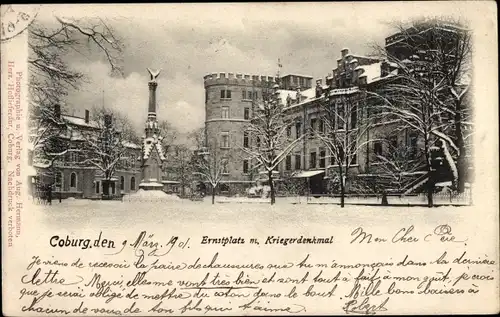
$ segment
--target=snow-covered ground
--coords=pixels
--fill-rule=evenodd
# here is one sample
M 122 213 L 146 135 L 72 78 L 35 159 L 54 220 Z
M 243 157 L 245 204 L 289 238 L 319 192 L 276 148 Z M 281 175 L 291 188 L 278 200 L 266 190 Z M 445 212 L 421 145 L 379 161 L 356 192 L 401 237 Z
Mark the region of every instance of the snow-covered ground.
M 278 197 L 275 205 L 271 206 L 266 199 L 254 199 L 240 198 L 240 202 L 217 196 L 218 203 L 211 205 L 211 197 L 205 197 L 204 201 L 192 201 L 183 199 L 176 201 L 169 200 L 143 201 L 101 201 L 66 199 L 61 202 L 55 201 L 51 206 L 39 205 L 30 206 L 29 211 L 32 215 L 29 220 L 43 224 L 55 229 L 63 227 L 72 230 L 80 228 L 109 228 L 140 227 L 144 229 L 176 225 L 225 226 L 240 224 L 251 227 L 262 225 L 268 226 L 321 225 L 339 225 L 353 223 L 359 221 L 382 225 L 385 221 L 395 222 L 413 219 L 437 221 L 444 219 L 456 221 L 462 221 L 460 217 L 470 211 L 477 214 L 473 206 L 443 206 L 430 209 L 425 207 L 415 206 L 410 207 L 406 206 L 394 207 L 349 205 L 343 208 L 336 204 L 307 204 L 303 202 L 296 204 L 291 203 L 298 198 L 282 198 Z M 263 203 L 240 203 L 244 200 Z
M 177 195 L 173 195 L 167 194 L 161 190 L 147 190 L 139 189 L 138 191 L 134 193 L 129 195 L 125 195 L 123 198 L 124 201 L 140 201 L 149 200 L 176 201 L 180 200 L 180 199 Z

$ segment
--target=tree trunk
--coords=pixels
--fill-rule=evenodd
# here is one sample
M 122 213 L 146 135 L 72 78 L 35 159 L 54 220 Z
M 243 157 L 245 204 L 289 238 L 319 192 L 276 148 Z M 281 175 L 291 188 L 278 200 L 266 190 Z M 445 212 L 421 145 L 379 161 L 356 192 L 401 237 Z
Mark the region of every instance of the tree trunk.
M 268 176 L 269 180 L 270 192 L 271 204 L 272 206 L 275 202 L 275 190 L 274 186 L 273 181 L 272 171 L 268 171 Z
M 433 207 L 433 187 L 430 179 L 428 180 L 427 189 L 427 196 L 428 206 L 429 208 Z
M 341 195 L 340 200 L 340 204 L 341 208 L 344 208 L 345 204 L 345 188 L 344 179 L 342 171 L 340 171 L 340 193 Z
M 454 121 L 455 127 L 455 137 L 459 153 L 457 159 L 458 178 L 457 185 L 457 190 L 459 193 L 463 193 L 465 189 L 465 184 L 467 169 L 465 156 L 466 154 L 465 143 L 463 135 L 462 126 L 462 103 L 460 100 L 456 100 Z
M 434 177 L 434 172 L 431 163 L 430 147 L 429 142 L 429 136 L 426 130 L 424 133 L 424 148 L 425 154 L 426 166 L 428 177 L 426 184 L 426 189 L 428 206 L 429 208 L 433 207 L 433 193 L 434 183 L 433 185 Z
M 215 202 L 215 186 L 212 186 L 212 204 L 216 203 Z

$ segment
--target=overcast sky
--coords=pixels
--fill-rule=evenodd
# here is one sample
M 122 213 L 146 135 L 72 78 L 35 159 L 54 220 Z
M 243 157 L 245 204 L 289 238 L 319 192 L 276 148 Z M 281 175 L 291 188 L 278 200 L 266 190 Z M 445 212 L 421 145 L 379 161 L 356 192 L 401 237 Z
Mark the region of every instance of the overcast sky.
M 467 8 L 444 2 L 431 5 L 419 3 L 368 3 L 228 4 L 138 5 L 118 6 L 114 5 L 84 6 L 80 5 L 42 6 L 38 17 L 39 21 L 54 21 L 54 14 L 66 17 L 79 18 L 100 16 L 113 26 L 125 44 L 123 59 L 125 73 L 123 78 L 109 77 L 109 67 L 100 56 L 84 51 L 70 55 L 70 65 L 85 73 L 90 82 L 69 96 L 68 104 L 80 115 L 94 105 L 103 105 L 119 110 L 127 115 L 138 129 L 142 129 L 147 114 L 148 82 L 149 78 L 146 68 L 161 68 L 162 72 L 158 79 L 157 99 L 159 119 L 168 121 L 181 132 L 187 132 L 204 124 L 204 99 L 203 76 L 213 72 L 227 72 L 269 75 L 276 74 L 278 57 L 283 65 L 282 74 L 295 73 L 310 75 L 316 78 L 323 78 L 333 69 L 342 48 L 347 47 L 355 54 L 369 54 L 373 43 L 383 44 L 384 39 L 394 31 L 388 23 L 392 21 L 439 14 L 461 16 Z

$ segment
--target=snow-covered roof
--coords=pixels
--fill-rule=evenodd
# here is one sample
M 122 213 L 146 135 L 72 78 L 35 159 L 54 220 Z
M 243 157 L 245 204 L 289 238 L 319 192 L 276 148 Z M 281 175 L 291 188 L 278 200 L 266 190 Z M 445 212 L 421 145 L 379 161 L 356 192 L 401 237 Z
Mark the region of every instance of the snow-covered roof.
M 150 182 L 141 182 L 139 185 L 139 187 L 146 187 L 144 186 L 151 187 L 162 187 L 164 186 L 160 183 Z
M 153 136 L 155 137 L 149 137 L 144 139 L 143 144 L 143 158 L 147 160 L 150 156 L 154 148 L 156 149 L 159 156 L 161 160 L 165 160 L 166 158 L 164 154 L 163 147 L 162 149 L 161 142 L 162 138 L 155 135 Z
M 315 98 L 316 92 L 316 91 L 315 87 L 314 87 L 301 91 L 301 95 L 307 97 L 308 99 L 311 98 Z
M 332 89 L 330 92 L 330 96 L 335 95 L 350 94 L 355 93 L 359 91 L 359 89 L 356 85 L 355 87 L 344 88 L 340 88 Z
M 308 89 L 301 91 L 301 102 L 297 103 L 292 102 L 292 103 L 293 104 L 286 109 L 291 109 L 295 107 L 299 106 L 314 100 L 317 99 L 316 96 L 316 87 L 313 87 Z M 297 92 L 292 90 L 280 90 L 280 97 L 284 105 L 285 104 L 286 106 L 286 100 L 289 93 L 291 98 L 295 102 L 296 100 L 296 96 Z M 329 86 L 323 86 L 323 88 L 327 88 Z
M 377 78 L 380 78 L 381 74 L 381 62 L 365 65 L 359 66 L 355 69 L 361 69 L 363 70 L 362 74 L 359 75 L 361 76 L 366 76 L 366 81 L 369 85 L 372 81 Z
M 43 168 L 41 169 L 47 168 L 51 166 L 50 162 L 47 161 L 49 160 L 45 160 L 42 162 L 43 161 L 38 162 L 34 162 L 33 165 L 33 167 L 38 168 Z
M 312 80 L 313 76 L 305 75 L 298 74 L 294 73 L 289 73 L 291 74 L 288 74 L 280 77 L 284 78 L 282 77 L 294 76 L 307 78 L 311 78 Z
M 125 147 L 135 149 L 139 149 L 142 148 L 138 145 L 132 142 L 126 141 L 122 141 L 122 145 Z
M 86 121 L 85 123 L 85 118 L 78 117 L 69 115 L 62 115 L 63 119 L 65 119 L 68 123 L 76 125 L 81 126 L 92 128 L 98 128 L 98 125 L 94 122 L 91 121 L 87 123 Z

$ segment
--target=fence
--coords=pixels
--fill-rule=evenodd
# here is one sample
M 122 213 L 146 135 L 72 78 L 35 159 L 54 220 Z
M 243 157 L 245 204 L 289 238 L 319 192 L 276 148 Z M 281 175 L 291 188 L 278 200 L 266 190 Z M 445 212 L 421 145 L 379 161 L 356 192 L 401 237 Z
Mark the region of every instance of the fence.
M 436 205 L 472 205 L 472 198 L 469 190 L 463 193 L 445 192 L 433 193 L 433 203 Z M 427 205 L 427 193 L 422 193 L 420 194 L 407 195 L 401 194 L 386 194 L 388 205 Z M 344 197 L 345 204 L 358 205 L 382 205 L 382 194 L 368 194 L 364 195 L 354 194 L 346 194 Z M 341 195 L 337 194 L 316 194 L 303 197 L 297 197 L 297 203 L 318 204 L 340 204 Z

